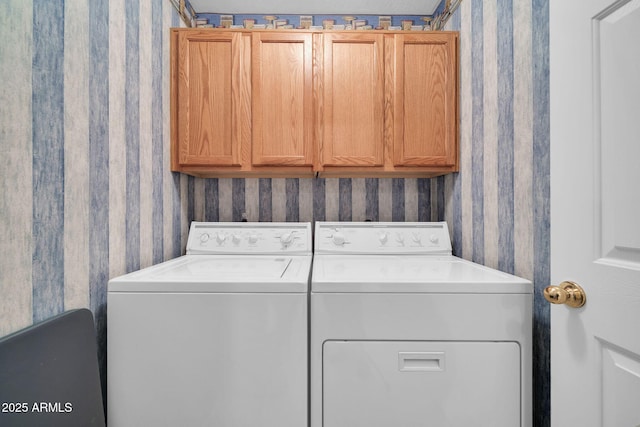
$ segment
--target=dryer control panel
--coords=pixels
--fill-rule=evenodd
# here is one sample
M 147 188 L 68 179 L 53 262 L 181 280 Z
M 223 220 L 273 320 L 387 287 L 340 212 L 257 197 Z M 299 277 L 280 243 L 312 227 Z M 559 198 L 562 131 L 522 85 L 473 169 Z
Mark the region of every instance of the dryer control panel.
M 310 255 L 312 251 L 311 223 L 262 223 L 230 222 L 226 223 L 216 222 L 192 222 L 187 243 L 187 254 L 291 254 Z
M 450 236 L 446 222 L 316 222 L 315 235 L 315 254 L 420 254 L 451 255 L 452 251 Z

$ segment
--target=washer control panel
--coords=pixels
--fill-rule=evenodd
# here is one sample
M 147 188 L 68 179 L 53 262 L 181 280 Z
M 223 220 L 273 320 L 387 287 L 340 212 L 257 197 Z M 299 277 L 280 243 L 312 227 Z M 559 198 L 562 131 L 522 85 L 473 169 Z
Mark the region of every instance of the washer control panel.
M 421 254 L 450 255 L 452 251 L 450 236 L 446 222 L 408 222 L 404 223 L 394 222 L 316 222 L 315 233 L 315 254 Z
M 237 222 L 222 223 L 218 222 L 192 222 L 187 243 L 187 254 L 244 254 L 248 253 L 261 254 L 276 254 L 280 253 L 301 254 L 312 254 L 311 223 L 259 223 Z

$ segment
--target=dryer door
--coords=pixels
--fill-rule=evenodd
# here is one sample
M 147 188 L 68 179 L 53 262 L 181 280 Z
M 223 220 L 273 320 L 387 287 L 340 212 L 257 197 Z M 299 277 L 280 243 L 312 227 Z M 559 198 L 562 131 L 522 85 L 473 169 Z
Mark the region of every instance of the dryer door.
M 521 425 L 520 348 L 516 342 L 410 342 L 388 341 L 326 341 L 323 350 L 323 427 L 385 427 L 392 426 L 415 427 L 421 426 L 476 427 L 512 427 Z

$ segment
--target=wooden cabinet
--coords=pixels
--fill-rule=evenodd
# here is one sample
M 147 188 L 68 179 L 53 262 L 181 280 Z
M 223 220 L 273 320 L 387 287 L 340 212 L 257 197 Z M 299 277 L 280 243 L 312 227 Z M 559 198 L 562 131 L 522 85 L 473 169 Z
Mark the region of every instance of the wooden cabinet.
M 173 29 L 172 37 L 172 170 L 199 176 L 284 176 L 313 176 L 313 135 L 312 34 L 291 32 L 255 32 Z
M 410 175 L 431 176 L 456 171 L 458 167 L 458 89 L 457 33 L 449 32 L 360 34 L 352 32 L 324 34 L 323 88 L 322 95 L 324 110 L 320 124 L 324 134 L 319 138 L 320 152 L 318 169 L 326 176 L 387 176 Z
M 428 36 L 408 34 L 396 34 L 393 39 L 394 45 L 392 67 L 393 73 L 390 80 L 393 114 L 389 119 L 392 126 L 393 150 L 393 166 L 407 166 L 454 168 L 457 162 L 457 45 L 454 33 L 432 33 Z
M 453 32 L 320 31 L 222 30 L 172 29 L 172 170 L 202 176 L 313 176 L 316 172 L 323 176 L 433 176 L 456 171 L 458 166 L 457 130 L 458 126 L 458 34 Z
M 248 147 L 250 130 L 249 121 L 250 83 L 249 79 L 248 38 L 241 32 L 181 31 L 173 33 L 172 65 L 173 69 L 172 102 L 172 139 L 173 143 L 172 162 L 172 170 L 198 170 L 218 166 L 240 166 L 243 148 Z
M 321 161 L 323 166 L 382 166 L 384 162 L 384 63 L 384 39 L 381 33 L 355 32 L 324 34 L 323 53 L 322 93 L 323 111 L 319 125 L 322 129 L 321 152 Z
M 313 132 L 312 33 L 276 32 L 266 32 L 254 33 L 252 39 L 252 64 L 253 68 L 252 89 L 252 165 L 312 166 Z

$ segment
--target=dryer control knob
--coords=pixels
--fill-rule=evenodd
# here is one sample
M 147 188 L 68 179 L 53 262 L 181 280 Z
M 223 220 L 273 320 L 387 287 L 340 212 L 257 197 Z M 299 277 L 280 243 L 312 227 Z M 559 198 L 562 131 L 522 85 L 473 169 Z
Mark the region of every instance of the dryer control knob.
M 209 241 L 210 237 L 208 233 L 204 233 L 200 235 L 200 239 L 201 243 L 207 243 L 205 242 Z
M 340 246 L 344 245 L 345 241 L 345 235 L 339 232 L 335 232 L 332 237 L 332 240 L 335 246 Z
M 248 236 L 248 241 L 250 244 L 254 244 L 257 243 L 258 239 L 258 235 L 253 233 Z
M 232 242 L 236 245 L 238 245 L 241 241 L 241 236 L 238 234 L 233 234 L 232 237 Z
M 413 233 L 412 235 L 412 239 L 415 243 L 420 244 L 421 242 L 421 238 L 420 234 L 416 233 Z
M 429 239 L 432 244 L 438 244 L 439 240 L 439 237 L 437 235 L 433 234 L 434 235 L 431 235 Z

